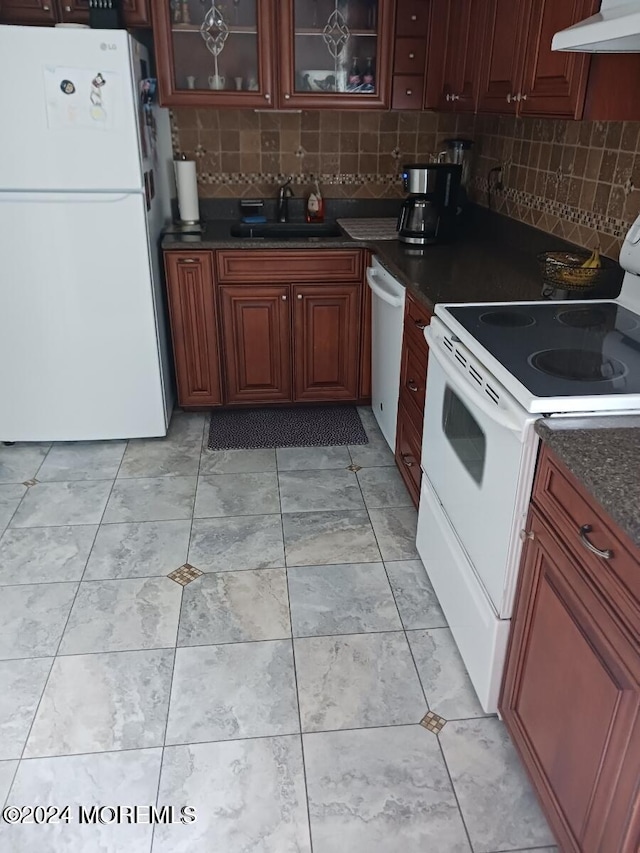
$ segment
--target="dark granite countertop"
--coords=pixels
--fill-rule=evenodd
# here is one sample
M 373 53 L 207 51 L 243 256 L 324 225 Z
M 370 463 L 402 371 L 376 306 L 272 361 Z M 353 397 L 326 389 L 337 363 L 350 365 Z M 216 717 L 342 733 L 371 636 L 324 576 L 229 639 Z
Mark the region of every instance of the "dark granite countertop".
M 382 264 L 424 304 L 431 309 L 439 302 L 523 301 L 540 299 L 542 285 L 536 254 L 546 250 L 569 250 L 575 247 L 559 238 L 504 216 L 477 207 L 472 212 L 455 242 L 416 249 L 396 241 L 362 242 L 348 237 L 287 240 L 243 239 L 230 237 L 231 219 L 207 220 L 204 234 L 193 236 L 166 234 L 161 247 L 166 250 L 242 248 L 247 249 L 321 249 L 363 247 L 372 249 Z M 616 297 L 623 277 L 621 270 L 616 289 L 596 295 L 603 297 Z
M 553 452 L 587 489 L 611 517 L 639 548 L 640 546 L 640 415 L 604 415 L 595 417 L 569 417 L 541 419 L 536 422 L 536 431 Z

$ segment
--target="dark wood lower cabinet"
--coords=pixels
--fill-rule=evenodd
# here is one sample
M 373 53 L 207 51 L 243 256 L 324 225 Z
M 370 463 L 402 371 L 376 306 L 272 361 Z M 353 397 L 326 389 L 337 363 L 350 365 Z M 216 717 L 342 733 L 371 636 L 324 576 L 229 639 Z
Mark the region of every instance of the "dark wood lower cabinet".
M 529 535 L 524 555 L 500 705 L 500 711 L 533 781 L 551 825 L 564 853 L 637 853 L 640 843 L 640 657 L 637 636 L 616 613 L 615 600 L 619 593 L 612 577 L 610 590 L 598 588 L 584 569 L 581 555 L 567 546 L 569 531 L 544 517 L 544 511 L 533 505 L 527 528 Z M 600 559 L 603 578 L 607 578 L 607 560 Z
M 418 507 L 421 482 L 421 464 L 423 421 L 426 389 L 428 354 L 428 346 L 423 333 L 431 318 L 431 312 L 408 293 L 406 298 L 404 328 L 401 361 L 399 399 L 395 455 L 396 463 L 414 503 Z
M 168 299 L 174 354 L 179 405 L 184 406 L 213 406 L 222 404 L 220 380 L 214 285 L 211 252 L 204 251 L 185 254 L 174 252 L 165 254 Z
M 290 312 L 289 308 L 290 290 L 289 285 L 220 285 L 219 290 L 223 342 L 226 403 L 247 403 L 285 401 L 291 401 L 290 324 Z
M 360 305 L 361 285 L 353 283 L 335 284 L 325 284 L 293 285 L 294 322 L 294 397 L 296 401 L 354 400 L 358 398 L 360 341 Z

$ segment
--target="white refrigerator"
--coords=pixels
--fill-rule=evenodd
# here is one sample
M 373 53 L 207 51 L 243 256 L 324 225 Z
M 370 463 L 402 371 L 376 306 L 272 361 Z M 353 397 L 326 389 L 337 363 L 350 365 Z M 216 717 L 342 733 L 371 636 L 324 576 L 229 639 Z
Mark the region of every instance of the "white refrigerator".
M 159 244 L 161 231 L 171 219 L 172 158 L 169 114 L 150 102 L 149 62 L 146 49 L 122 30 L 104 30 L 0 26 L 0 225 L 0 441 L 60 441 L 161 436 L 166 433 L 173 402 Z

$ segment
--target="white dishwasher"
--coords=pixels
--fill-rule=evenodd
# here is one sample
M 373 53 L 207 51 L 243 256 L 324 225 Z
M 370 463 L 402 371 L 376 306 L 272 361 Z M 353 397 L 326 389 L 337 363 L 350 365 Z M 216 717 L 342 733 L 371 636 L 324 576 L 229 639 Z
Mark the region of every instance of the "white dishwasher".
M 392 451 L 395 452 L 396 431 L 400 376 L 405 297 L 405 288 L 374 257 L 366 272 L 367 282 L 372 292 L 372 409 L 381 430 Z

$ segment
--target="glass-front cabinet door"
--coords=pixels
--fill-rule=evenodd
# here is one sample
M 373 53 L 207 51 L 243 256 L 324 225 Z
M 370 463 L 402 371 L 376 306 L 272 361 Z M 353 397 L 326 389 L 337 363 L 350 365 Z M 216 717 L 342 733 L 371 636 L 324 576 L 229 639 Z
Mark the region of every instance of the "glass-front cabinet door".
M 269 107 L 274 101 L 270 55 L 273 43 L 273 21 L 268 0 L 159 0 L 155 26 L 156 50 L 161 103 L 168 105 L 216 105 Z
M 360 108 L 368 106 L 379 107 L 388 103 L 389 70 L 393 24 L 391 11 L 393 4 L 385 0 L 285 0 L 281 8 L 282 20 L 281 37 L 283 41 L 281 81 L 283 106 L 341 106 L 346 101 Z

